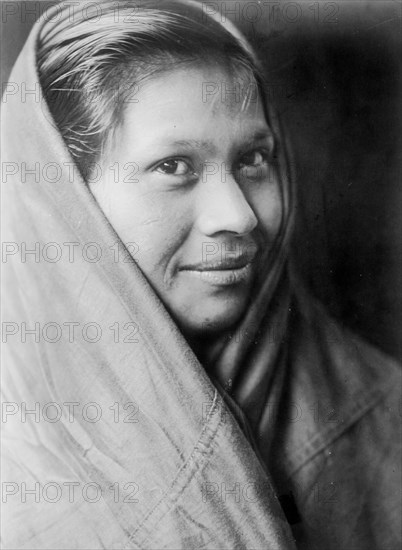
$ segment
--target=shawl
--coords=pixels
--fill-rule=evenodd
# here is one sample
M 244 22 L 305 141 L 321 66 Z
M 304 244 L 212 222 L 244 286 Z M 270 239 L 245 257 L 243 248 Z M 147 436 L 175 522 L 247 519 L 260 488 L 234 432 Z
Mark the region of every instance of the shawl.
M 7 293 L 3 313 L 3 503 L 4 514 L 3 543 L 5 548 L 111 548 L 203 548 L 294 549 L 294 537 L 277 498 L 279 474 L 272 455 L 279 431 L 272 410 L 279 407 L 290 377 L 297 382 L 299 404 L 309 406 L 304 389 L 315 384 L 327 389 L 323 381 L 333 364 L 344 364 L 356 352 L 353 346 L 345 351 L 338 333 L 299 286 L 287 260 L 294 208 L 291 185 L 287 177 L 285 147 L 281 153 L 283 213 L 282 227 L 263 278 L 236 332 L 244 336 L 228 338 L 219 348 L 212 371 L 206 372 L 101 210 L 78 172 L 44 100 L 36 67 L 36 41 L 46 22 L 38 21 L 16 63 L 3 102 L 3 118 L 6 135 L 3 150 L 3 272 Z M 370 369 L 361 367 L 348 377 L 346 413 L 364 400 L 368 407 L 375 402 L 382 385 Z M 300 424 L 291 450 L 282 462 L 295 470 L 301 442 L 310 438 L 311 426 Z M 360 383 L 363 371 L 368 385 L 375 383 L 369 398 Z M 273 132 L 280 133 L 279 125 L 272 114 Z M 337 396 L 345 389 L 337 385 Z
M 201 547 L 266 548 L 292 548 L 291 535 L 268 476 L 226 404 L 133 260 L 129 259 L 123 245 L 79 175 L 41 94 L 35 59 L 37 38 L 44 21 L 34 27 L 9 80 L 27 92 L 23 100 L 19 94 L 5 97 L 3 117 L 7 138 L 3 152 L 4 180 L 4 246 L 7 251 L 4 282 L 8 293 L 3 316 L 7 320 L 3 377 L 5 417 L 3 439 L 7 490 L 19 496 L 6 502 L 4 544 L 10 548 L 184 548 Z M 229 492 L 241 488 L 246 498 L 211 498 L 217 487 Z M 258 497 L 252 495 L 253 486 L 265 487 Z M 24 250 L 23 258 L 11 251 Z

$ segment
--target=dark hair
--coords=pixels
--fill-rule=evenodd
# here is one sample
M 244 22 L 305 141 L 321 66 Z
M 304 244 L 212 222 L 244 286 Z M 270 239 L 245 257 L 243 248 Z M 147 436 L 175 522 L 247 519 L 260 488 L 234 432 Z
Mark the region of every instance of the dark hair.
M 66 12 L 57 23 L 53 21 L 45 24 L 39 38 L 37 59 L 39 75 L 45 98 L 55 121 L 84 178 L 89 168 L 100 156 L 109 137 L 121 120 L 125 104 L 139 84 L 159 73 L 173 70 L 181 65 L 198 64 L 210 64 L 223 67 L 231 74 L 246 74 L 261 89 L 262 76 L 256 57 L 250 46 L 230 22 L 224 24 L 204 12 L 200 3 L 184 0 L 143 0 L 139 5 L 127 1 L 117 7 L 116 2 L 105 1 L 96 5 L 101 8 L 91 16 L 85 15 L 72 17 Z

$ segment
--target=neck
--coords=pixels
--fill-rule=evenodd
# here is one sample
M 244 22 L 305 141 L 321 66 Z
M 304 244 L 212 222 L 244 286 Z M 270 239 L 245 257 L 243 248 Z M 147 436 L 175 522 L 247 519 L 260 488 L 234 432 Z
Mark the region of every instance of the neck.
M 218 332 L 220 333 L 215 333 L 200 335 L 185 335 L 187 341 L 200 362 L 207 371 L 212 369 L 226 342 L 225 332 Z

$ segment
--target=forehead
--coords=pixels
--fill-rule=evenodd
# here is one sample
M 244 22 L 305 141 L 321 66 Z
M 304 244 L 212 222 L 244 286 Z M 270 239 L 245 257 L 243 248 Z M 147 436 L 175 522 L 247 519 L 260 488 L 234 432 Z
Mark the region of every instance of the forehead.
M 256 131 L 267 127 L 262 100 L 253 78 L 242 71 L 243 74 L 234 75 L 219 67 L 189 67 L 157 75 L 144 83 L 139 89 L 132 103 L 126 104 L 123 126 L 124 131 L 138 134 L 140 127 L 143 133 L 152 128 L 159 132 L 168 130 L 175 135 L 181 132 L 202 133 L 218 128 L 229 128 L 234 132 L 240 132 L 250 126 L 257 126 Z

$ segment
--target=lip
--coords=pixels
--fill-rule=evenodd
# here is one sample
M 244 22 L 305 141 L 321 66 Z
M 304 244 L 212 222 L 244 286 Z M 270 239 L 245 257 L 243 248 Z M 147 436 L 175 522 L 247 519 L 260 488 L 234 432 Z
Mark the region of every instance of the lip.
M 183 268 L 179 271 L 187 275 L 198 279 L 213 286 L 229 286 L 250 281 L 253 275 L 254 270 L 251 262 L 249 262 L 244 265 L 235 268 L 225 269 L 220 268 L 213 264 L 209 264 L 208 269 L 205 264 L 202 264 L 203 269 Z M 221 266 L 223 262 L 220 262 Z
M 251 258 L 250 255 L 243 254 L 236 257 L 230 257 L 223 260 L 223 259 L 217 261 L 203 262 L 181 266 L 179 270 L 192 271 L 206 272 L 215 271 L 238 270 L 243 268 L 248 265 L 252 263 L 254 259 L 254 254 Z

